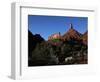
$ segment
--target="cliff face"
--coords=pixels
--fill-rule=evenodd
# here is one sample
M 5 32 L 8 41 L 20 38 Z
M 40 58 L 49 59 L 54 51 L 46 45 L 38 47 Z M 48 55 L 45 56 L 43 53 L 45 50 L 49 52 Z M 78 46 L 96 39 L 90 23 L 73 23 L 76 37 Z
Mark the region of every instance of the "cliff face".
M 28 32 L 28 50 L 29 48 L 28 53 L 30 57 L 31 55 L 31 53 L 32 51 L 38 43 L 40 43 L 45 40 L 38 34 L 33 35 L 29 30 Z
M 48 37 L 48 40 L 57 39 L 61 39 L 62 35 L 61 37 L 60 31 L 59 33 L 52 34 L 52 35 Z
M 62 37 L 64 41 L 68 40 L 66 41 L 72 40 L 76 40 L 80 41 L 82 39 L 80 37 L 83 35 L 75 30 L 76 29 L 70 28 L 68 32 L 65 33 Z
M 82 38 L 83 44 L 87 45 L 88 43 L 88 32 L 87 31 L 83 34 Z

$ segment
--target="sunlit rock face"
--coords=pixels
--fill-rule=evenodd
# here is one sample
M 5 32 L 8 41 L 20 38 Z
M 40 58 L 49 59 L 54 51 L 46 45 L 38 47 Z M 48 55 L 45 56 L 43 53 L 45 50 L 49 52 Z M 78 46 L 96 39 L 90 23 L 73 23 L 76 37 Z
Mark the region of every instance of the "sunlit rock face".
M 59 33 L 52 34 L 52 35 L 48 37 L 48 40 L 57 39 L 61 39 L 62 35 L 61 37 L 60 31 Z
M 62 37 L 64 41 L 75 40 L 81 41 L 81 36 L 83 35 L 74 29 L 72 24 L 70 24 L 70 28 Z

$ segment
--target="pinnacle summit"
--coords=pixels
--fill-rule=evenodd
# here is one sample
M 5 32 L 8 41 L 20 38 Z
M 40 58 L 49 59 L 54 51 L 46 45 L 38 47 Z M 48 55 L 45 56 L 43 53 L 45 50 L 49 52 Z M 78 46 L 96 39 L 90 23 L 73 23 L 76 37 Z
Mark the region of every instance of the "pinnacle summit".
M 73 26 L 71 22 L 70 24 L 70 28 L 73 29 Z

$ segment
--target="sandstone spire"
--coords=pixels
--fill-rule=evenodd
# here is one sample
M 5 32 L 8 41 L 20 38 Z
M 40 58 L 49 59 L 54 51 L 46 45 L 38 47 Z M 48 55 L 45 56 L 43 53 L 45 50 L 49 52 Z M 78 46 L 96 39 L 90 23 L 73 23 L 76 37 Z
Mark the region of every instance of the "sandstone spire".
M 71 22 L 70 25 L 70 29 L 73 29 L 73 26 Z

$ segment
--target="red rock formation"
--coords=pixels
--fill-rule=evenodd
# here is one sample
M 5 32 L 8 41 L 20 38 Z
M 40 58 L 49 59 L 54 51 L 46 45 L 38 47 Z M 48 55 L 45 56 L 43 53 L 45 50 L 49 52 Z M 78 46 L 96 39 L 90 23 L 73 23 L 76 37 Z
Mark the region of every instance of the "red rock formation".
M 87 45 L 88 43 L 88 32 L 87 31 L 83 34 L 82 38 L 83 42 L 83 44 Z
M 53 35 L 49 36 L 48 40 L 57 39 L 61 39 L 60 31 L 59 33 L 51 34 Z
M 77 40 L 78 41 L 86 45 L 87 45 L 88 35 L 88 33 L 86 31 L 83 35 L 74 29 L 72 24 L 70 24 L 70 28 L 62 37 L 60 33 L 56 33 L 51 35 L 52 36 L 49 36 L 48 40 L 59 39 L 63 41 Z
M 68 32 L 65 33 L 62 37 L 64 41 L 68 40 L 72 40 L 72 39 L 80 41 L 82 39 L 80 37 L 83 35 L 77 31 L 73 28 L 72 24 L 70 24 L 70 30 L 69 28 Z

